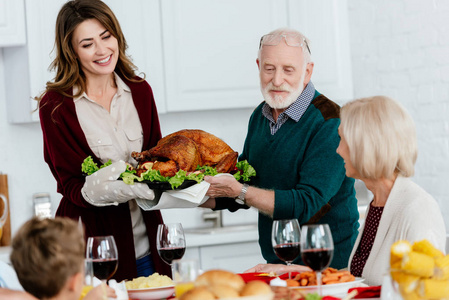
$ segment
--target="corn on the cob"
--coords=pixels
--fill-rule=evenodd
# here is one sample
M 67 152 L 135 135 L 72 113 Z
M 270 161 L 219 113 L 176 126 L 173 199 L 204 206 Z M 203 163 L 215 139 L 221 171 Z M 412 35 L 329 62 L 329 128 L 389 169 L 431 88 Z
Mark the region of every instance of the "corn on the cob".
M 410 252 L 409 254 L 404 256 L 402 261 L 402 265 L 401 269 L 410 274 L 411 274 L 426 278 L 431 277 L 434 273 L 435 262 L 433 258 L 427 255 L 421 253 L 415 252 Z
M 404 256 L 412 251 L 412 245 L 407 241 L 403 240 L 399 240 L 393 244 L 391 248 L 390 261 L 390 266 L 393 266 L 396 262 L 401 262 Z
M 449 255 L 448 255 L 438 258 L 435 259 L 435 278 L 440 279 L 445 279 L 445 280 L 449 279 Z
M 406 293 L 410 293 L 414 291 L 417 287 L 419 282 L 420 277 L 415 275 L 408 274 L 404 272 L 400 271 L 391 271 L 391 277 L 395 282 L 399 284 L 400 288 Z
M 449 296 L 449 281 L 447 280 L 428 279 L 424 279 L 420 281 L 419 294 L 422 298 L 429 299 L 442 299 Z
M 412 251 L 418 252 L 424 254 L 425 254 L 434 258 L 440 258 L 444 256 L 444 254 L 439 250 L 432 245 L 428 240 L 424 239 L 425 240 L 418 241 L 414 243 L 412 247 Z
M 404 293 L 406 292 L 401 291 L 401 295 L 403 300 L 423 300 L 423 298 L 419 296 L 418 292 L 417 291 L 413 291 L 409 293 Z

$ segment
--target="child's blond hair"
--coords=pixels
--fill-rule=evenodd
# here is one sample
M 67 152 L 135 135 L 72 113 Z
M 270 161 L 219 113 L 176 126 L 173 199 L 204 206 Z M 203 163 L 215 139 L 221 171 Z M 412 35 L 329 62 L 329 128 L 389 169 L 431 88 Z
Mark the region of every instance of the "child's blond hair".
M 19 229 L 12 242 L 12 251 L 10 259 L 17 273 L 20 282 L 25 290 L 39 299 L 53 297 L 59 294 L 70 277 L 78 273 L 83 271 L 83 267 L 85 243 L 83 237 L 82 231 L 78 227 L 78 223 L 68 218 L 57 217 L 53 219 L 42 219 L 34 218 L 28 221 Z

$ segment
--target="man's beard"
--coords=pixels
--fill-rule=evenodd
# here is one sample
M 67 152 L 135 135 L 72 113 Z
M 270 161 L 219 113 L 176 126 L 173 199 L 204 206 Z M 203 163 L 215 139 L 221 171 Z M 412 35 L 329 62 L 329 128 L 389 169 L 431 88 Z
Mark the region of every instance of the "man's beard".
M 279 87 L 275 87 L 271 81 L 265 88 L 261 88 L 261 91 L 266 102 L 271 108 L 278 109 L 282 109 L 287 108 L 294 102 L 295 102 L 304 89 L 304 77 L 303 75 L 296 89 L 292 87 L 285 83 Z M 284 98 L 282 95 L 275 95 L 273 98 L 270 94 L 270 90 L 281 91 L 285 91 L 290 93 Z

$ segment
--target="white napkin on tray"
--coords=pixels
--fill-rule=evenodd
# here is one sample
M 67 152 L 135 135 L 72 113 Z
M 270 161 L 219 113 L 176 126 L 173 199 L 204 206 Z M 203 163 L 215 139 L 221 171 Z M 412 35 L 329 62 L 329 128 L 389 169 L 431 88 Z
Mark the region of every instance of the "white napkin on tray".
M 109 287 L 110 287 L 115 290 L 116 295 L 117 297 L 116 298 L 112 298 L 108 297 L 109 300 L 127 300 L 129 299 L 125 283 L 125 281 L 121 281 L 119 284 L 115 279 L 111 279 L 108 283 Z M 93 277 L 93 279 L 92 283 L 93 287 L 96 287 L 102 284 L 102 281 L 97 278 L 98 277 Z
M 152 201 L 143 199 L 135 199 L 140 208 L 146 211 L 150 210 L 154 210 L 174 208 L 191 208 L 196 207 L 200 205 L 206 201 L 209 197 L 205 195 L 210 185 L 208 182 L 202 181 L 201 183 L 195 184 L 187 188 L 178 190 L 171 190 L 162 192 L 161 197 Z
M 109 298 L 109 300 L 128 300 L 129 298 L 126 287 L 125 282 L 126 281 L 121 281 L 119 284 L 115 279 L 111 279 L 110 281 L 109 279 L 109 286 L 115 290 L 117 298 Z

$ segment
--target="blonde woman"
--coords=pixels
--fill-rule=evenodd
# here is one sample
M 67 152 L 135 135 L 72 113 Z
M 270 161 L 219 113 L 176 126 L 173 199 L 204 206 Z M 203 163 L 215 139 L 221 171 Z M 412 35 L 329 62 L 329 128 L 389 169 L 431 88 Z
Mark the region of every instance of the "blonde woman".
M 345 161 L 346 176 L 362 180 L 374 196 L 367 210 L 365 222 L 360 231 L 349 260 L 349 267 L 352 274 L 365 278 L 365 283 L 372 285 L 381 285 L 383 276 L 388 272 L 391 245 L 398 240 L 407 240 L 411 242 L 424 239 L 428 240 L 440 250 L 445 251 L 446 232 L 444 221 L 438 205 L 434 198 L 415 183 L 410 178 L 414 173 L 414 166 L 417 156 L 417 145 L 415 127 L 413 120 L 403 107 L 395 101 L 387 97 L 381 96 L 376 96 L 356 100 L 348 103 L 341 108 L 339 132 L 341 139 L 337 152 Z

